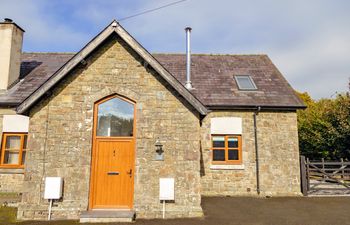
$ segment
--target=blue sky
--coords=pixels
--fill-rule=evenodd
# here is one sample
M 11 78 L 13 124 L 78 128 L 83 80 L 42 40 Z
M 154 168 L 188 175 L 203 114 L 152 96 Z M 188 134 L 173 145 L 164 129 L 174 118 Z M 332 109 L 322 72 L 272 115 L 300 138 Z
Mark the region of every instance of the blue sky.
M 350 75 L 350 1 L 346 0 L 279 0 L 247 0 L 243 1 L 229 0 L 189 0 L 158 11 L 120 22 L 146 49 L 152 52 L 185 52 L 185 38 L 184 27 L 189 26 L 193 27 L 192 40 L 193 53 L 250 54 L 267 53 L 286 78 L 296 90 L 309 92 L 313 98 L 331 97 L 337 92 L 346 91 Z M 146 10 L 161 6 L 172 2 L 175 0 L 83 0 L 0 0 L 0 18 L 9 17 L 26 30 L 23 50 L 29 52 L 74 52 L 79 50 L 92 38 L 114 19 L 122 18 Z

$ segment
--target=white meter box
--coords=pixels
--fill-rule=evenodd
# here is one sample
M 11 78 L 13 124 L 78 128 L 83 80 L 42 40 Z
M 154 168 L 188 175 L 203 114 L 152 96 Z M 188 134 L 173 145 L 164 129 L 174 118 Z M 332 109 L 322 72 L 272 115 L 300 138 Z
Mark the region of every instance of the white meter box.
M 159 185 L 159 196 L 160 200 L 175 200 L 174 186 L 175 184 L 174 178 L 160 178 Z
M 45 180 L 45 184 L 44 199 L 59 199 L 62 197 L 62 193 L 63 179 L 62 177 L 46 177 Z

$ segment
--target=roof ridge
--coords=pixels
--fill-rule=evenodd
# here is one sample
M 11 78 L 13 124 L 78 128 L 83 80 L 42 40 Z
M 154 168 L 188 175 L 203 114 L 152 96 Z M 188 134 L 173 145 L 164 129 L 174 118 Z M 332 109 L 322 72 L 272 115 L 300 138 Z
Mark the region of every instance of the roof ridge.
M 246 54 L 242 54 L 218 53 L 191 53 L 191 55 L 198 56 L 267 56 L 267 54 L 265 53 L 260 53 Z M 22 54 L 76 54 L 76 52 L 22 52 Z M 160 52 L 155 52 L 150 54 L 155 55 L 184 55 L 187 53 L 178 53 Z
M 265 53 L 247 54 L 237 54 L 215 53 L 191 53 L 191 55 L 206 56 L 267 56 L 267 54 Z M 156 53 L 151 53 L 153 56 L 153 54 L 164 55 L 186 55 L 186 53 L 168 53 L 154 52 Z

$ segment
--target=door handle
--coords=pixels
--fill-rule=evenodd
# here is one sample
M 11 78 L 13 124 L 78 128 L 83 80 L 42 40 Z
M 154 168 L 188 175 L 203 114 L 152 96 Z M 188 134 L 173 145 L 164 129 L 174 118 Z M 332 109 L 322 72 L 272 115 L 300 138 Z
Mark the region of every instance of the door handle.
M 131 179 L 132 176 L 132 169 L 131 169 L 126 173 L 128 174 Z
M 107 175 L 119 175 L 119 172 L 113 171 L 109 172 L 107 172 Z

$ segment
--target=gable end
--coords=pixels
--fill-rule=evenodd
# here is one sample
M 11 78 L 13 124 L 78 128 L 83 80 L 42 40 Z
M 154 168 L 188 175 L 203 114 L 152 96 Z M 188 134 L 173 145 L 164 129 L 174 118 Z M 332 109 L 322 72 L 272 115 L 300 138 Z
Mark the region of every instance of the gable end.
M 61 80 L 73 69 L 80 63 L 84 63 L 84 59 L 93 51 L 99 46 L 111 35 L 115 33 L 119 36 L 138 54 L 167 82 L 191 105 L 202 115 L 206 115 L 208 111 L 204 105 L 193 95 L 172 75 L 144 48 L 120 25 L 115 20 L 108 26 L 84 47 L 71 59 L 65 64 L 52 76 L 42 85 L 19 105 L 16 110 L 18 114 L 23 114 L 27 112 L 29 108 L 33 106 L 38 100 Z

